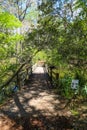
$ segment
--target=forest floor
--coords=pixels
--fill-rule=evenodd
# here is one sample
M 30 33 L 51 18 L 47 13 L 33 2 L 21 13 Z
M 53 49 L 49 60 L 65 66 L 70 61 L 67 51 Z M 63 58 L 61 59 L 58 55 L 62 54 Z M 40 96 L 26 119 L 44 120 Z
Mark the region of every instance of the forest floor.
M 18 92 L 13 95 L 5 104 L 0 107 L 0 130 L 73 130 L 79 128 L 79 130 L 86 130 L 87 128 L 87 103 L 85 102 L 81 104 L 81 103 L 77 106 L 79 114 L 75 114 L 76 111 L 73 108 L 73 113 L 70 107 L 65 107 L 67 102 L 67 100 L 63 98 L 59 95 L 54 93 L 51 85 L 49 79 L 46 74 L 44 68 L 38 66 L 34 72 L 32 77 L 28 83 L 28 85 L 22 87 L 21 91 Z

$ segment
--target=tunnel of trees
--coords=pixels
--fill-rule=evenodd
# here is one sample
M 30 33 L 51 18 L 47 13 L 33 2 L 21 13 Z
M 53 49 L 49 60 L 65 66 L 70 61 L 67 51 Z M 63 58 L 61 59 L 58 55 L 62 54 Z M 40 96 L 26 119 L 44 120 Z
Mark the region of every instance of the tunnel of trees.
M 52 65 L 57 67 L 57 70 L 54 70 L 59 72 L 60 76 L 60 85 L 63 90 L 65 90 L 61 93 L 67 97 L 70 97 L 72 92 L 73 93 L 71 89 L 70 90 L 71 80 L 73 79 L 77 79 L 79 80 L 79 84 L 78 93 L 85 98 L 87 97 L 87 1 L 85 0 L 24 0 L 26 1 L 20 0 L 1 0 L 0 3 L 0 102 L 2 102 L 3 89 L 5 89 L 6 93 L 10 93 L 11 86 L 12 87 L 15 83 L 15 79 L 22 68 L 28 65 L 34 64 L 39 60 L 37 59 L 45 60 L 48 65 Z

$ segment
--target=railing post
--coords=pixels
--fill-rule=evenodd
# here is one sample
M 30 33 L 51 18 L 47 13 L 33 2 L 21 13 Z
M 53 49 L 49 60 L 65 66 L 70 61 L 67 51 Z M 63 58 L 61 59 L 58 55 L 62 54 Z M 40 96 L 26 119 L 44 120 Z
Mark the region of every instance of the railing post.
M 56 73 L 56 81 L 57 81 L 56 85 L 59 85 L 59 73 Z
M 49 67 L 50 69 L 50 74 L 51 82 L 53 80 L 52 76 L 52 72 L 55 67 L 56 66 L 51 66 Z
M 19 74 L 17 72 L 17 85 L 20 90 L 21 88 L 20 87 L 20 83 Z
M 31 76 L 32 74 L 32 65 L 31 67 Z
M 28 75 L 29 68 L 26 68 L 26 80 L 30 79 L 29 78 L 29 73 Z
M 52 82 L 52 68 L 50 68 L 50 76 Z

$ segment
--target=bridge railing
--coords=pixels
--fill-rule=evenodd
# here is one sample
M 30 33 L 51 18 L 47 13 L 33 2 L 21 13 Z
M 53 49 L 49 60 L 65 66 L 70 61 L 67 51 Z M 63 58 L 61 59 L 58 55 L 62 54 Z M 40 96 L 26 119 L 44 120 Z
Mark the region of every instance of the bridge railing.
M 16 84 L 19 88 L 20 90 L 22 85 L 23 86 L 24 86 L 26 82 L 26 80 L 30 80 L 29 79 L 32 74 L 32 66 L 30 65 L 26 65 L 26 66 L 22 68 L 20 72 L 16 75 Z
M 58 86 L 59 84 L 59 73 L 57 72 L 58 70 L 58 68 L 54 66 L 48 66 L 48 72 L 50 79 L 50 80 L 52 84 L 53 85 Z
M 6 97 L 12 96 L 12 93 L 18 91 L 19 90 L 29 83 L 30 76 L 32 75 L 33 70 L 32 69 L 32 65 L 30 64 L 26 64 L 23 68 L 22 66 L 22 70 L 21 68 L 19 72 L 18 70 L 18 72 L 14 77 L 8 84 L 3 86 L 0 90 L 0 104 L 5 98 Z M 37 67 L 36 65 L 34 68 L 34 70 L 36 66 Z

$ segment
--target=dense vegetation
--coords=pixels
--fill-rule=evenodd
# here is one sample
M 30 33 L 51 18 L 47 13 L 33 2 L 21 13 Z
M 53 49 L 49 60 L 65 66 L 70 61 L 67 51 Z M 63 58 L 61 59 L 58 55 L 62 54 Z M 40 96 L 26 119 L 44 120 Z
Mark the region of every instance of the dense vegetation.
M 64 95 L 68 97 L 72 95 L 71 93 L 73 93 L 71 89 L 70 88 L 72 79 L 79 79 L 79 87 L 78 94 L 82 95 L 85 99 L 87 96 L 87 74 L 86 76 L 87 70 L 87 16 L 87 4 L 86 0 L 51 0 L 47 0 L 43 2 L 38 1 L 38 0 L 33 2 L 29 0 L 25 0 L 24 2 L 21 0 L 16 0 L 10 1 L 12 0 L 4 1 L 6 2 L 0 1 L 1 8 L 0 6 L 0 91 L 2 94 L 4 88 L 7 92 L 10 87 L 11 90 L 11 87 L 15 85 L 14 80 L 15 76 L 26 64 L 31 61 L 31 57 L 37 53 L 39 51 L 43 51 L 38 55 L 37 55 L 33 58 L 32 62 L 36 62 L 39 59 L 43 59 L 47 61 L 47 64 L 57 66 L 60 74 L 60 86 L 62 86 L 63 94 Z

